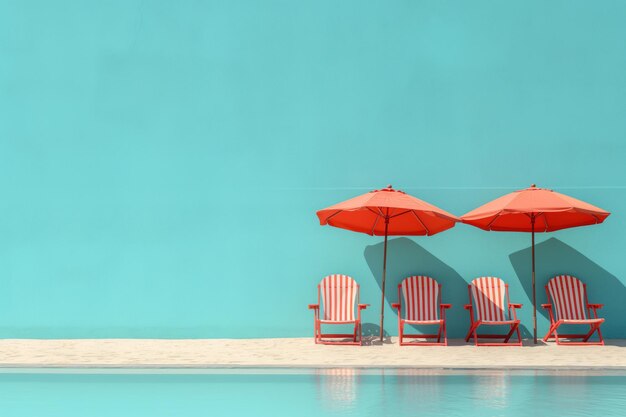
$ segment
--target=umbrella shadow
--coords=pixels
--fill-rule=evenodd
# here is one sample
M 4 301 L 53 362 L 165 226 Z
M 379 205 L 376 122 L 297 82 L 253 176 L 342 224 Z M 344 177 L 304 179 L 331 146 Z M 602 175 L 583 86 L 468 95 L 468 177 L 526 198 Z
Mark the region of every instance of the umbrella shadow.
M 538 320 L 538 337 L 542 337 L 548 329 L 549 323 L 548 312 L 539 305 L 548 302 L 545 287 L 549 279 L 559 274 L 567 274 L 577 277 L 587 284 L 589 303 L 602 303 L 606 306 L 599 311 L 599 315 L 607 320 L 602 327 L 603 334 L 607 337 L 618 337 L 626 332 L 626 323 L 622 320 L 626 313 L 626 287 L 618 278 L 577 250 L 556 238 L 552 238 L 535 245 L 536 265 L 536 283 L 538 314 L 538 319 L 543 316 L 544 320 Z M 510 254 L 509 258 L 525 292 L 532 300 L 531 267 L 531 246 L 522 250 Z
M 398 286 L 404 278 L 414 275 L 427 275 L 437 280 L 442 286 L 442 302 L 452 304 L 452 308 L 446 312 L 448 337 L 464 337 L 469 325 L 469 316 L 463 307 L 468 301 L 467 283 L 458 272 L 409 238 L 401 237 L 388 240 L 386 289 L 385 296 L 385 329 L 397 329 L 397 314 L 390 304 L 398 302 Z M 384 242 L 365 247 L 364 256 L 369 267 L 378 284 L 382 289 L 382 277 Z M 433 331 L 433 326 L 418 326 L 413 328 L 421 333 L 429 333 Z M 377 301 L 375 306 L 379 306 Z
M 391 344 L 390 334 L 385 329 L 383 332 L 383 342 L 380 341 L 380 328 L 379 324 L 371 323 L 363 323 L 362 326 L 363 346 L 372 346 L 386 344 Z

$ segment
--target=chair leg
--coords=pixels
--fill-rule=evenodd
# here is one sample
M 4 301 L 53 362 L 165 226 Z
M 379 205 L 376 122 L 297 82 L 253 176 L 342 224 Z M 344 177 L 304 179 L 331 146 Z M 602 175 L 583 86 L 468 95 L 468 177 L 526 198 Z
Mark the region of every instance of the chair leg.
M 411 334 L 405 335 L 404 331 L 405 323 L 404 321 L 400 321 L 398 325 L 398 337 L 400 346 L 417 346 L 421 345 L 428 346 L 435 346 L 440 345 L 447 346 L 447 340 L 446 325 L 445 321 L 438 324 L 437 333 L 417 334 Z M 416 341 L 410 341 L 413 339 L 421 339 L 419 338 L 427 339 L 422 342 Z M 410 339 L 406 341 L 405 339 Z
M 504 339 L 504 343 L 508 343 L 511 337 L 515 331 L 518 327 L 518 325 L 516 324 L 512 324 L 509 332 L 505 337 Z
M 550 338 L 555 331 L 558 326 L 557 323 L 551 323 L 548 333 L 544 336 L 543 340 L 544 342 L 548 342 Z
M 317 325 L 317 341 L 321 343 L 322 339 L 322 322 L 321 324 L 318 320 Z
M 473 336 L 474 338 L 475 346 L 477 346 L 479 345 L 478 340 L 477 329 L 479 326 L 477 325 L 475 326 L 474 327 Z
M 599 342 L 592 344 L 597 344 L 604 345 L 602 334 L 600 328 L 600 324 L 595 323 L 590 325 L 590 329 L 587 334 L 581 335 L 569 335 L 559 336 L 558 329 L 562 323 L 558 320 L 556 323 L 552 323 L 548 332 L 542 340 L 546 342 L 550 340 L 553 336 L 557 345 L 568 345 L 570 344 L 579 345 L 582 343 L 588 343 L 591 338 L 596 331 L 598 332 Z M 578 336 L 581 340 L 581 342 L 562 342 L 561 340 L 573 336 Z
M 471 323 L 467 334 L 465 338 L 465 342 L 467 342 L 469 341 L 471 337 L 474 332 L 475 323 Z
M 505 339 L 505 343 L 509 343 L 510 339 L 513 336 L 514 332 L 517 336 L 517 342 L 514 343 L 521 346 L 521 337 L 519 329 L 519 324 L 520 323 L 511 325 L 511 330 Z
M 604 342 L 602 334 L 600 328 L 600 324 L 597 328 L 597 330 L 599 338 L 599 342 L 603 345 L 604 345 Z
M 475 344 L 477 344 L 477 328 L 479 327 L 480 323 L 480 322 L 476 321 L 478 322 L 472 322 L 465 338 L 465 342 L 469 342 L 470 338 L 474 337 L 475 340 Z
M 600 325 L 596 324 L 592 324 L 591 326 L 590 324 L 590 330 L 585 336 L 582 341 L 585 342 L 586 342 L 592 337 L 593 333 L 598 332 L 598 335 L 600 339 L 600 342 L 603 342 L 601 335 L 600 329 Z

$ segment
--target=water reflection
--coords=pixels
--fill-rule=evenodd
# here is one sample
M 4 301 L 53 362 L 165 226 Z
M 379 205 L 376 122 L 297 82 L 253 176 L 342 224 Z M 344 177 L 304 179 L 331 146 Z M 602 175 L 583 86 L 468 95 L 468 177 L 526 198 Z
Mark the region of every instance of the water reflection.
M 472 390 L 472 396 L 475 406 L 486 407 L 493 409 L 502 409 L 507 407 L 509 396 L 509 376 L 507 372 L 503 370 L 491 372 L 486 375 L 474 376 L 471 384 Z
M 439 370 L 422 370 L 418 372 L 414 370 L 397 370 L 393 386 L 397 387 L 397 395 L 404 403 L 412 404 L 415 408 L 423 411 L 429 409 L 431 404 L 437 404 L 441 403 L 442 385 L 440 381 L 441 377 L 438 374 Z
M 322 406 L 328 411 L 336 412 L 352 410 L 356 406 L 357 396 L 357 387 L 359 380 L 359 370 L 352 368 L 334 368 L 330 369 L 319 369 L 315 370 L 315 377 L 317 392 L 317 396 Z
M 626 415 L 613 413 L 626 407 L 626 376 L 622 374 L 613 376 L 601 372 L 589 373 L 578 371 L 522 371 L 490 370 L 468 371 L 464 370 L 366 369 L 353 369 L 338 368 L 315 370 L 312 378 L 315 382 L 315 407 L 321 414 L 349 416 L 373 415 L 380 416 L 392 415 L 399 416 L 463 415 L 467 417 L 489 416 L 536 417 L 547 415 L 590 416 L 590 410 L 602 411 L 603 415 Z

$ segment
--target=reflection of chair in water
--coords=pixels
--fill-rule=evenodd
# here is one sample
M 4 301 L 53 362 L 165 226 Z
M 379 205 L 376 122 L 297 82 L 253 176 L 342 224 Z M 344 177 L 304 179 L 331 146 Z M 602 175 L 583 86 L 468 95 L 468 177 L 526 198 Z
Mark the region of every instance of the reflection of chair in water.
M 473 396 L 479 403 L 476 405 L 481 409 L 498 409 L 507 408 L 510 404 L 508 386 L 511 382 L 510 377 L 505 370 L 500 371 L 490 371 L 484 374 L 475 375 L 470 378 L 474 379 L 471 384 L 474 390 Z M 484 415 L 490 415 L 486 411 Z
M 318 394 L 322 405 L 329 410 L 336 411 L 351 409 L 355 406 L 357 399 L 356 386 L 358 382 L 359 370 L 352 368 L 335 368 L 333 369 L 319 369 L 315 372 L 318 390 Z
M 548 310 L 550 319 L 550 328 L 543 340 L 547 341 L 553 337 L 558 345 L 604 345 L 603 339 L 600 327 L 604 319 L 597 316 L 597 309 L 603 308 L 603 304 L 590 304 L 587 297 L 586 284 L 574 277 L 567 275 L 560 275 L 551 279 L 546 286 L 546 290 L 549 300 L 552 300 L 552 304 L 541 304 L 544 308 Z M 582 334 L 558 334 L 557 330 L 562 324 L 569 325 L 590 325 L 589 332 Z M 600 341 L 594 342 L 588 341 L 596 331 Z M 560 339 L 580 339 L 580 341 L 564 342 Z
M 590 374 L 589 371 L 580 371 L 577 373 L 565 373 L 559 372 L 558 378 L 552 378 L 544 377 L 545 381 L 535 396 L 537 404 L 542 404 L 550 402 L 552 410 L 565 410 L 570 411 L 569 415 L 584 415 L 579 411 L 586 405 L 598 400 L 598 392 L 596 389 L 600 387 L 592 381 L 601 375 L 606 377 L 606 374 Z M 619 395 L 612 397 L 603 397 L 610 401 L 620 401 L 623 397 L 623 390 L 621 390 Z M 618 392 L 612 390 L 611 384 L 601 385 L 606 392 Z M 601 412 L 587 414 L 590 415 L 602 415 Z M 567 415 L 569 414 L 563 413 L 559 415 Z
M 391 387 L 394 389 L 389 391 L 398 397 L 394 399 L 395 407 L 407 407 L 404 409 L 398 409 L 396 415 L 428 416 L 437 415 L 445 415 L 448 413 L 442 412 L 442 404 L 446 403 L 446 399 L 441 397 L 446 393 L 445 377 L 441 370 L 417 369 L 404 369 L 396 371 L 396 377 L 399 382 Z M 455 397 L 459 392 L 455 390 Z

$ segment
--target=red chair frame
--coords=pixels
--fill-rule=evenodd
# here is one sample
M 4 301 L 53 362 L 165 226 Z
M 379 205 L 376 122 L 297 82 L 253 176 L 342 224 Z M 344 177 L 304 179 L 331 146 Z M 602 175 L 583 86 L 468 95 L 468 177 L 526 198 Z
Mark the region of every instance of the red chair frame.
M 398 326 L 399 342 L 400 346 L 447 346 L 446 315 L 446 310 L 453 306 L 450 304 L 441 304 L 441 293 L 442 285 L 437 283 L 438 288 L 437 303 L 439 307 L 439 319 L 435 320 L 409 320 L 402 318 L 402 302 L 403 298 L 402 291 L 402 283 L 398 285 L 398 302 L 391 304 L 393 308 L 397 309 L 398 319 Z M 426 325 L 434 325 L 438 326 L 438 332 L 435 334 L 404 334 L 404 328 L 405 324 Z M 409 341 L 405 342 L 404 339 L 436 339 L 436 342 L 429 342 Z M 406 280 L 414 277 L 409 277 L 404 279 Z M 441 340 L 443 335 L 443 341 Z
M 522 307 L 522 304 L 510 302 L 509 293 L 509 286 L 505 282 L 505 299 L 510 320 L 500 321 L 486 321 L 474 319 L 474 308 L 473 304 L 475 300 L 472 295 L 472 287 L 475 280 L 468 286 L 468 292 L 470 303 L 463 307 L 469 311 L 470 319 L 470 327 L 465 339 L 467 343 L 473 336 L 475 346 L 522 346 L 522 341 L 519 328 L 520 321 L 517 317 L 516 310 Z M 483 325 L 492 326 L 509 326 L 509 332 L 505 334 L 478 334 L 478 328 Z M 503 342 L 478 343 L 480 338 L 487 339 L 503 339 Z M 515 332 L 517 336 L 517 342 L 508 342 Z
M 317 285 L 318 293 L 318 300 L 317 304 L 309 304 L 308 309 L 314 310 L 314 340 L 316 344 L 335 345 L 362 345 L 362 334 L 361 311 L 367 308 L 370 304 L 363 304 L 359 303 L 360 299 L 360 285 L 356 283 L 356 300 L 357 310 L 356 319 L 352 320 L 328 322 L 324 322 L 320 318 L 321 294 L 321 283 Z M 327 325 L 339 325 L 354 324 L 354 332 L 342 334 L 338 333 L 322 333 L 322 324 Z M 347 341 L 345 340 L 334 341 L 325 339 L 352 339 Z
M 600 327 L 606 319 L 598 317 L 597 310 L 603 308 L 604 304 L 592 304 L 588 302 L 587 291 L 586 284 L 577 278 L 572 276 L 567 276 L 579 281 L 583 285 L 585 310 L 589 318 L 580 320 L 556 319 L 556 312 L 554 311 L 552 303 L 542 304 L 543 308 L 548 310 L 550 321 L 550 329 L 542 341 L 546 342 L 553 338 L 557 345 L 604 345 L 604 341 Z M 589 325 L 590 329 L 587 333 L 581 334 L 558 334 L 557 330 L 562 324 L 569 325 Z M 549 285 L 545 286 L 548 301 L 557 301 L 552 298 L 549 289 Z M 599 341 L 588 341 L 596 331 L 598 333 Z M 580 343 L 576 341 L 570 342 L 561 341 L 561 339 L 581 339 Z M 550 281 L 557 278 L 553 277 Z

